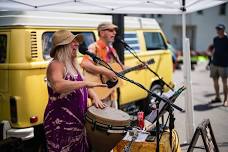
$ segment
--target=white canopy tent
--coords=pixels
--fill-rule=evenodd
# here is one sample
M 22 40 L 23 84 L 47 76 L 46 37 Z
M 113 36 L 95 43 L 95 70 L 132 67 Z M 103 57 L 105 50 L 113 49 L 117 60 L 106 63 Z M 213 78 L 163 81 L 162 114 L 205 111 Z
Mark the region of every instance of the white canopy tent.
M 181 14 L 182 12 L 181 8 L 183 7 L 183 3 L 185 3 L 186 12 L 189 13 L 199 10 L 205 9 L 213 6 L 220 5 L 228 0 L 122 0 L 118 1 L 114 0 L 0 0 L 0 11 L 5 10 L 32 10 L 66 12 L 89 13 L 99 13 L 122 14 Z
M 189 13 L 219 5 L 228 2 L 228 0 L 122 0 L 118 1 L 114 0 L 0 0 L 0 11 L 26 11 L 30 10 L 37 11 L 52 11 L 59 12 L 92 13 L 97 13 L 120 14 L 182 14 L 182 27 L 183 35 L 182 33 L 183 40 L 182 45 L 183 43 L 184 67 L 184 83 L 187 89 L 185 93 L 186 124 L 187 142 L 189 143 L 194 132 L 194 121 L 192 101 L 191 78 L 190 50 L 190 46 L 189 41 L 186 37 L 186 13 Z

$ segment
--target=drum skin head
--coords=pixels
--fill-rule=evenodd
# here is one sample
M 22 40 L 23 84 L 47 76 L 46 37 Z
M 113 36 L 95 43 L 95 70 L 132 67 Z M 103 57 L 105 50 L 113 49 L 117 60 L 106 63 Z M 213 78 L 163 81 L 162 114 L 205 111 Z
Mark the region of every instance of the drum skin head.
M 105 109 L 96 108 L 95 106 L 91 106 L 88 110 L 86 116 L 93 120 L 94 121 L 104 124 L 107 124 L 113 126 L 129 126 L 130 122 L 130 116 L 126 113 L 120 110 L 114 108 L 108 107 L 103 108 Z

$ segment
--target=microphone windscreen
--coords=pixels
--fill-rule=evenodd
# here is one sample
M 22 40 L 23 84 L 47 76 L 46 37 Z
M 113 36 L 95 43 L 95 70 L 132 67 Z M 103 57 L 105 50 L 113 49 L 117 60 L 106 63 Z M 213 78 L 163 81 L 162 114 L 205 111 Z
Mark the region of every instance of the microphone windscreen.
M 129 47 L 127 43 L 119 36 L 116 36 L 115 38 L 115 42 L 120 43 L 125 47 Z
M 114 79 L 116 80 L 109 80 L 105 83 L 107 84 L 108 88 L 112 88 L 113 87 L 118 83 L 118 79 Z
M 120 36 L 115 36 L 115 41 L 118 42 L 122 42 L 122 40 Z
M 86 54 L 87 49 L 88 51 L 87 47 L 86 47 L 83 45 L 82 44 L 79 48 L 79 52 L 84 55 L 85 54 Z

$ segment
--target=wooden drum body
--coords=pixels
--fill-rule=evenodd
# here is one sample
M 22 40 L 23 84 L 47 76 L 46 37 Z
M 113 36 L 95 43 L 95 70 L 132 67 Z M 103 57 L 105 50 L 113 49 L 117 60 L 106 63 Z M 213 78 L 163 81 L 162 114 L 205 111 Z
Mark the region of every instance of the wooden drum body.
M 86 126 L 87 134 L 93 149 L 96 152 L 108 152 L 115 147 L 117 143 L 121 141 L 124 137 L 130 125 L 130 116 L 126 113 L 120 110 L 118 110 L 113 108 L 107 107 L 103 109 L 99 109 L 93 106 L 91 106 L 88 110 L 86 117 L 86 121 L 85 126 Z

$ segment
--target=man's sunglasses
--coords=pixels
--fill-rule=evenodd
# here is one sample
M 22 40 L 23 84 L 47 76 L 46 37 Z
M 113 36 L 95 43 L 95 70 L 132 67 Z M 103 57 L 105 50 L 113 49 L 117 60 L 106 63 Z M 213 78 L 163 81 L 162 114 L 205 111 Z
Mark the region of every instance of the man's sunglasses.
M 116 30 L 114 29 L 103 29 L 105 30 L 101 30 L 103 31 L 116 32 Z

